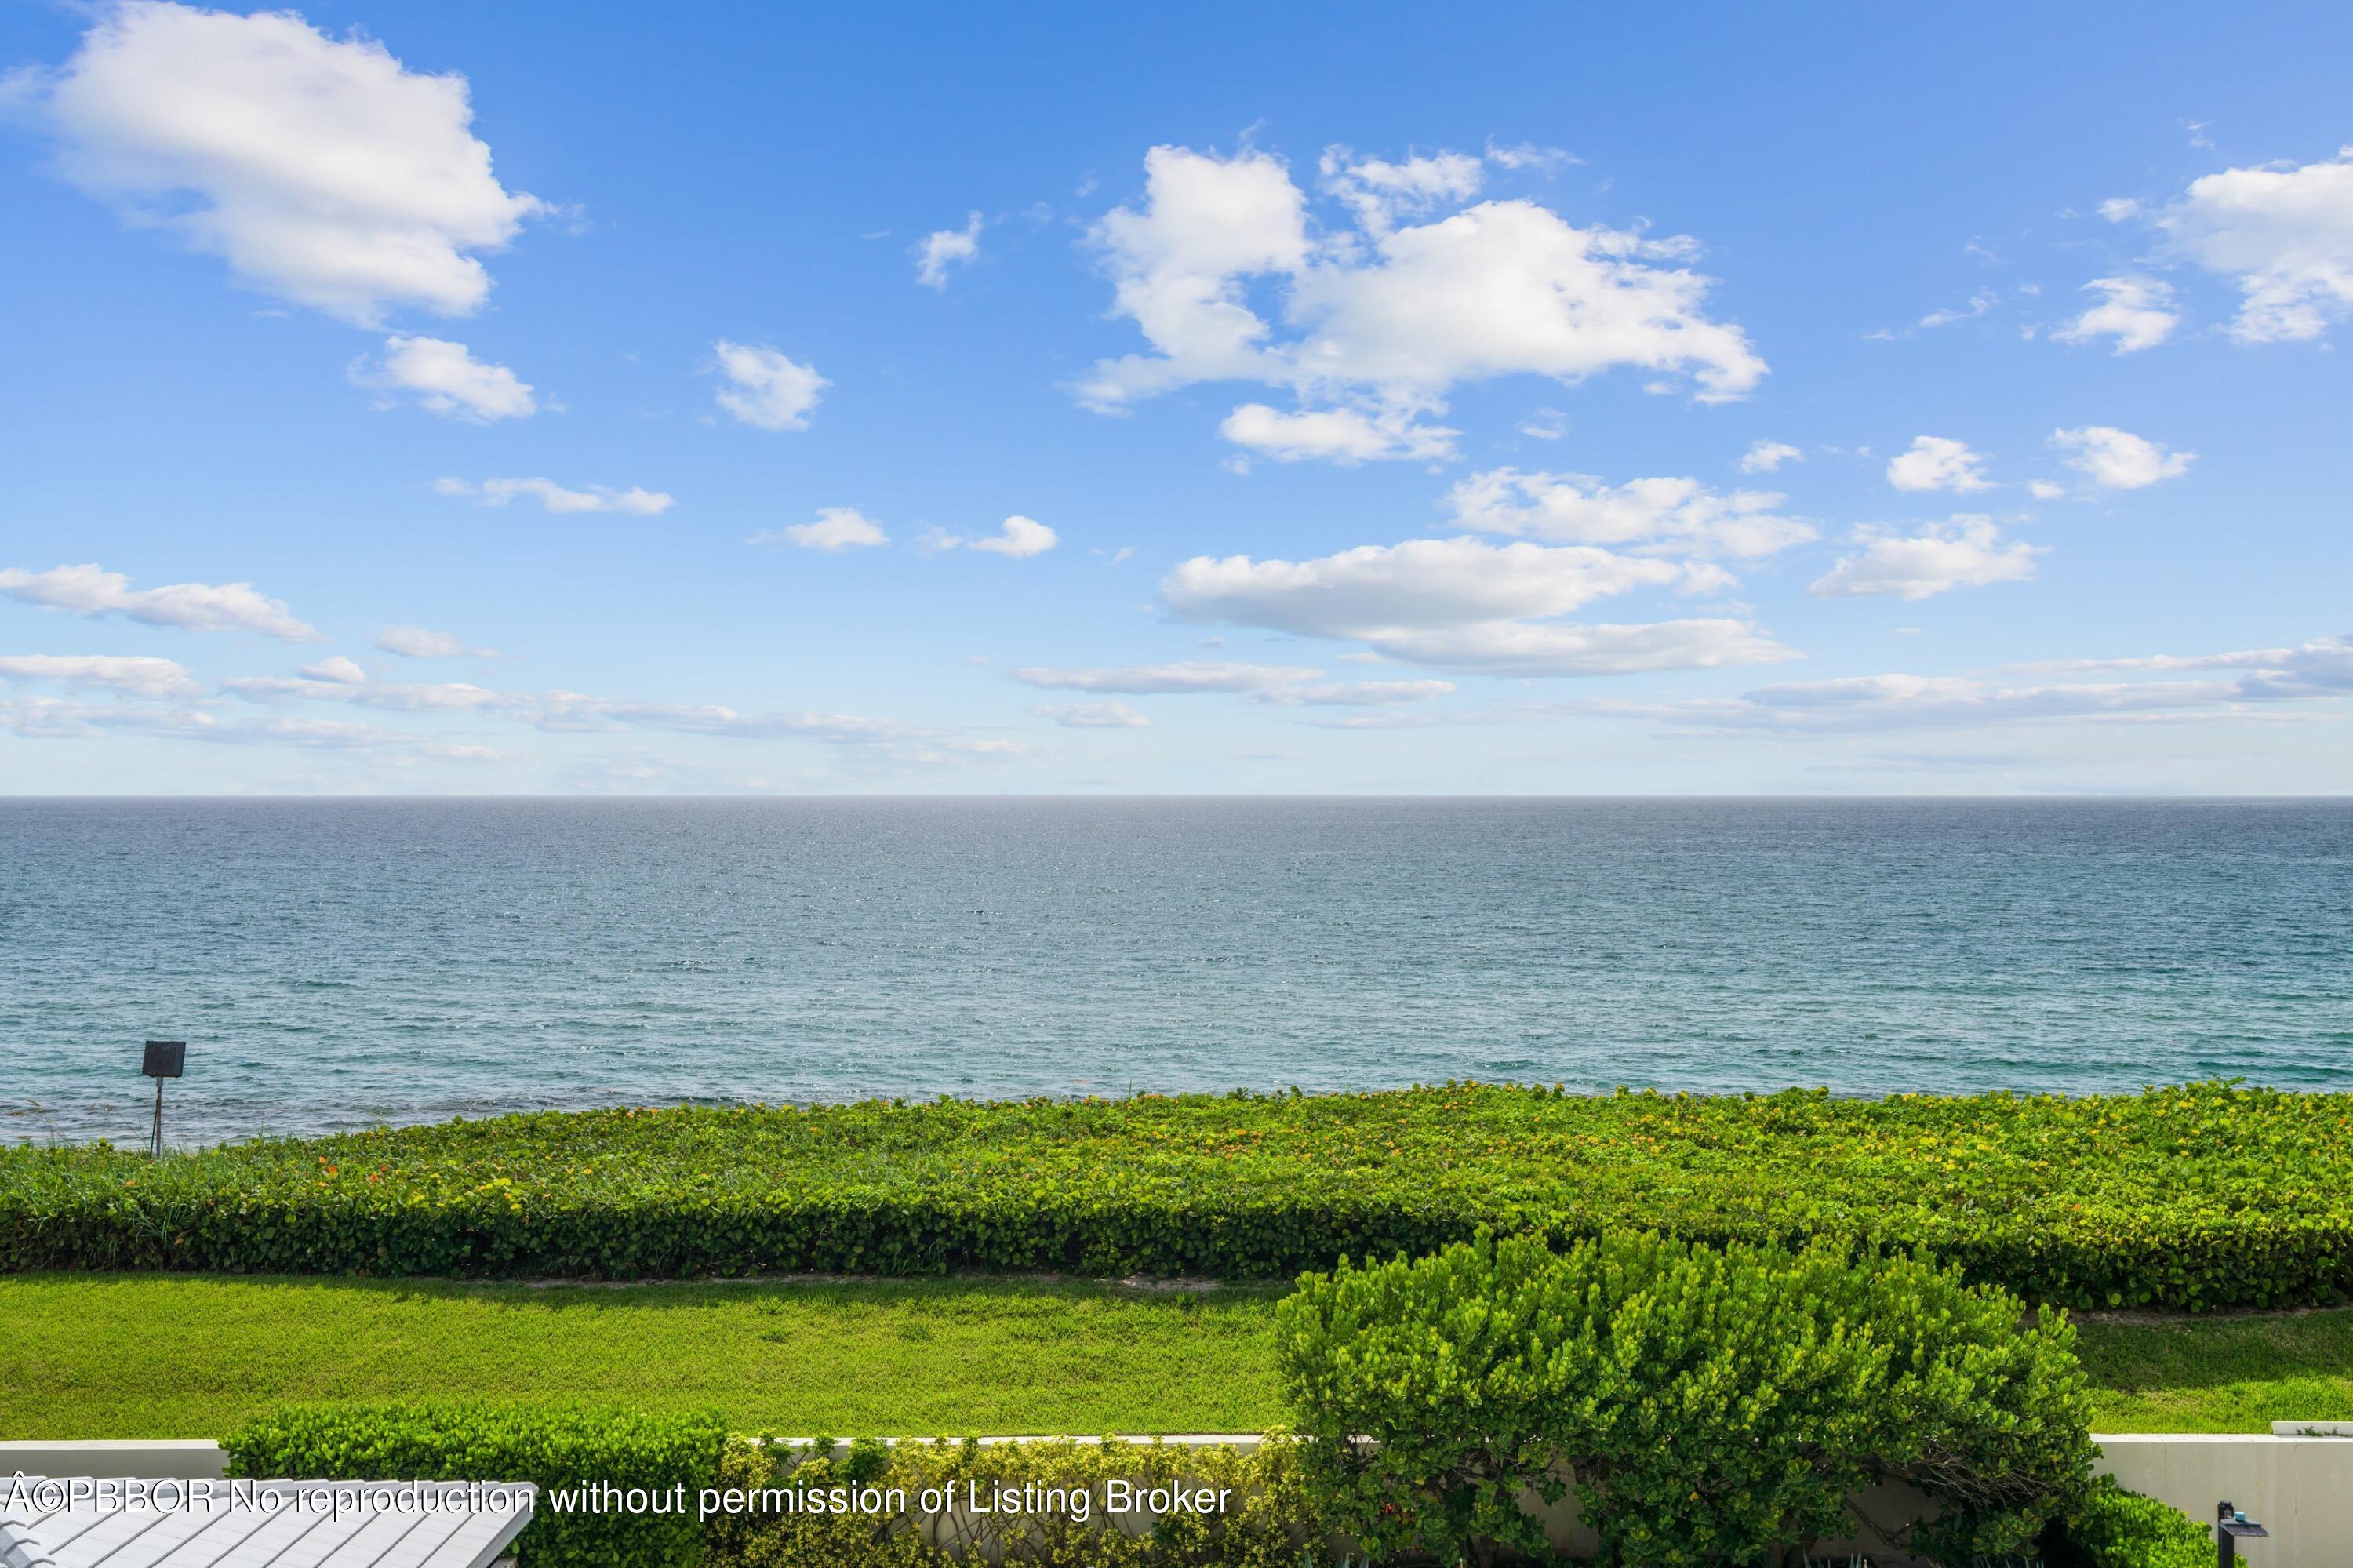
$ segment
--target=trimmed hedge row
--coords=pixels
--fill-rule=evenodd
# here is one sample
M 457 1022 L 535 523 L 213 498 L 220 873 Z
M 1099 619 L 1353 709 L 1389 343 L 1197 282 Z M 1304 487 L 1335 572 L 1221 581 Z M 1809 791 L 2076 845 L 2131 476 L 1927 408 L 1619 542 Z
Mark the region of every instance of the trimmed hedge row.
M 915 1505 L 908 1511 L 871 1514 L 745 1510 L 715 1514 L 707 1527 L 705 1568 L 970 1568 L 1009 1563 L 1046 1568 L 1332 1568 L 1321 1511 L 1301 1475 L 1295 1445 L 1275 1439 L 1250 1450 L 1051 1439 L 1012 1444 L 965 1442 L 820 1444 L 797 1448 L 734 1444 L 722 1467 L 720 1487 L 750 1499 L 768 1489 L 869 1489 L 902 1495 Z M 1226 1494 L 1226 1510 L 1170 1510 L 1149 1523 L 1113 1521 L 1105 1484 L 1115 1478 L 1140 1494 L 1174 1488 Z M 1019 1497 L 1066 1496 L 1060 1505 L 989 1512 L 922 1513 L 923 1494 L 941 1489 L 958 1499 Z M 1074 1490 L 1087 1493 L 1086 1518 L 1079 1519 L 1066 1499 Z
M 151 1269 L 470 1277 L 660 1277 L 799 1272 L 918 1275 L 965 1269 L 1275 1278 L 1355 1256 L 1426 1254 L 1489 1228 L 1563 1245 L 1617 1227 L 1653 1228 L 1691 1241 L 1926 1249 L 1978 1280 L 2067 1306 L 2259 1307 L 2328 1303 L 2353 1294 L 2353 1097 L 2200 1085 L 2125 1097 L 1902 1097 L 1866 1102 L 1796 1090 L 1766 1097 L 1573 1096 L 1542 1088 L 1452 1085 L 1374 1094 L 1138 1097 L 1114 1101 L 897 1104 L 553 1113 L 225 1148 L 158 1163 L 105 1146 L 0 1150 L 0 1269 Z
M 688 1500 L 716 1476 L 726 1443 L 725 1427 L 715 1415 L 659 1414 L 565 1404 L 516 1407 L 465 1403 L 402 1404 L 296 1406 L 261 1416 L 222 1441 L 231 1476 L 260 1478 L 441 1480 L 535 1483 L 542 1490 L 537 1512 L 516 1543 L 520 1568 L 691 1568 L 702 1553 L 702 1530 L 691 1503 L 672 1511 L 562 1510 L 553 1495 L 565 1488 L 602 1483 L 660 1499 L 681 1487 Z
M 712 1421 L 573 1405 L 501 1406 L 463 1403 L 292 1406 L 256 1420 L 224 1441 L 232 1475 L 337 1479 L 534 1481 L 541 1489 L 533 1520 L 516 1541 L 521 1568 L 930 1568 L 999 1563 L 1119 1568 L 1310 1568 L 1327 1532 L 1303 1481 L 1293 1445 L 1276 1437 L 1251 1450 L 1052 1439 L 984 1445 L 976 1441 L 795 1443 L 726 1437 Z M 1172 1509 L 1146 1525 L 1111 1519 L 1106 1483 L 1116 1478 L 1136 1494 L 1182 1485 L 1188 1494 L 1222 1491 L 1223 1510 Z M 1048 1491 L 1089 1493 L 1083 1516 L 1066 1502 L 974 1511 L 967 1499 L 1043 1499 Z M 595 1505 L 584 1492 L 608 1487 L 659 1504 L 633 1510 Z M 923 1512 L 923 1495 L 944 1490 L 960 1507 Z M 818 1499 L 814 1505 L 780 1506 L 786 1490 Z M 907 1508 L 857 1506 L 898 1497 Z

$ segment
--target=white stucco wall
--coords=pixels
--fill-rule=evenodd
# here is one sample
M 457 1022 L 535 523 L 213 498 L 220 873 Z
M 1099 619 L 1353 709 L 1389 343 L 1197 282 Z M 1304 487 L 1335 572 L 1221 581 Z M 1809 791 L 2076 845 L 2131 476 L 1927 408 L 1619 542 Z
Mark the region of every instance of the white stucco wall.
M 2226 1499 L 2271 1531 L 2270 1538 L 2241 1542 L 2240 1556 L 2255 1568 L 2343 1568 L 2353 1563 L 2353 1437 L 2236 1435 L 2094 1435 L 2103 1455 L 2100 1467 L 2127 1489 L 2163 1499 L 2204 1523 L 2212 1521 L 2218 1502 Z

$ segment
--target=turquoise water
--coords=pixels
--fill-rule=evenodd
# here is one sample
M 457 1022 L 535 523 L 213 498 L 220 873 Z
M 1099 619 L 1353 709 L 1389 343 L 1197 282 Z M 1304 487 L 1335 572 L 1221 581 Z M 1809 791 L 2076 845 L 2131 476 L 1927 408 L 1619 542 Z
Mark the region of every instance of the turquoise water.
M 148 1108 L 137 1044 L 151 1034 L 189 1040 L 189 1076 L 169 1091 L 171 1134 L 182 1141 L 591 1104 L 1380 1086 L 1459 1077 L 1694 1088 L 2096 1090 L 2214 1076 L 2353 1090 L 2353 802 L 1399 800 L 1356 800 L 0 801 L 0 1139 L 141 1138 Z

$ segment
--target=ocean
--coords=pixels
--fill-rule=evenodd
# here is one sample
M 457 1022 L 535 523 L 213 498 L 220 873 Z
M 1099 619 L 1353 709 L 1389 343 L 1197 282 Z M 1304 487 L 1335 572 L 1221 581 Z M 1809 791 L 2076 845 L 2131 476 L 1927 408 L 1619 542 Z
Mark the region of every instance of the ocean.
M 2353 1089 L 2353 801 L 1207 799 L 0 800 L 0 1140 L 143 1139 L 152 1086 L 137 1074 L 142 1039 L 186 1039 L 187 1075 L 166 1089 L 167 1136 L 179 1145 L 552 1107 L 1376 1086 L 1462 1078 L 1698 1090 L 2093 1092 L 2220 1076 L 2289 1087 Z

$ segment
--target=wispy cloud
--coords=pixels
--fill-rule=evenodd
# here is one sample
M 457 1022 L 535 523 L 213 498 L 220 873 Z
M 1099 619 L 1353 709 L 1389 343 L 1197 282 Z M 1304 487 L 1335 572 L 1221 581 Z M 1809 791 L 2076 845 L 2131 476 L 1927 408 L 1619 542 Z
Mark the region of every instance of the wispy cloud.
M 1160 665 L 1071 669 L 1024 667 L 1011 672 L 1015 680 L 1040 689 L 1134 694 L 1261 692 L 1274 687 L 1295 685 L 1316 679 L 1324 673 L 1317 669 L 1219 662 L 1185 662 Z
M 846 549 L 881 546 L 888 543 L 888 535 L 879 524 L 852 506 L 819 507 L 816 521 L 754 534 L 745 542 L 756 546 L 786 546 L 836 554 Z
M 184 666 L 169 659 L 149 656 L 0 654 L 0 678 L 14 683 L 53 683 L 75 690 L 105 690 L 150 698 L 169 698 L 195 695 L 203 689 Z
M 1146 715 L 1115 699 L 1102 702 L 1065 705 L 1033 705 L 1029 712 L 1066 727 L 1086 729 L 1148 728 L 1151 721 Z
M 455 498 L 470 498 L 487 506 L 504 506 L 517 498 L 537 499 L 543 510 L 554 514 L 617 513 L 638 515 L 658 515 L 675 503 L 670 494 L 633 486 L 624 489 L 601 485 L 570 488 L 545 478 L 489 478 L 476 482 L 447 476 L 434 482 L 435 493 Z
M 245 582 L 214 585 L 189 582 L 133 590 L 126 575 L 87 563 L 61 566 L 40 573 L 12 567 L 0 571 L 0 592 L 26 604 L 90 617 L 118 616 L 139 622 L 195 631 L 249 631 L 289 641 L 322 641 L 316 629 L 295 618 L 284 601 L 267 597 Z
M 453 634 L 409 625 L 393 625 L 385 627 L 375 640 L 375 647 L 384 652 L 408 658 L 496 657 L 495 650 L 470 645 Z

